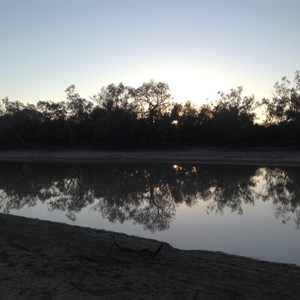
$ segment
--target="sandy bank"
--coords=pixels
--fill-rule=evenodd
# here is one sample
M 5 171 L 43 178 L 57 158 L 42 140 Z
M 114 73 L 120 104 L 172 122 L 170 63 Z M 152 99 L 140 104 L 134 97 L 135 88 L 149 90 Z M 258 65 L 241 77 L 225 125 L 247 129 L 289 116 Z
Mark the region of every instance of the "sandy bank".
M 79 149 L 69 150 L 4 150 L 0 151 L 0 161 L 28 161 L 51 162 L 149 162 L 190 163 L 213 164 L 259 165 L 294 166 L 300 166 L 300 149 L 282 148 L 274 147 L 276 148 L 246 148 L 238 149 L 216 148 L 190 148 L 183 150 L 177 150 L 129 151 L 108 151 Z
M 144 239 L 110 232 L 79 227 L 0 214 L 0 299 L 7 299 L 299 299 L 300 291 L 300 267 L 289 265 L 264 262 L 217 252 L 199 251 L 186 251 L 175 249 L 168 245 L 157 241 Z

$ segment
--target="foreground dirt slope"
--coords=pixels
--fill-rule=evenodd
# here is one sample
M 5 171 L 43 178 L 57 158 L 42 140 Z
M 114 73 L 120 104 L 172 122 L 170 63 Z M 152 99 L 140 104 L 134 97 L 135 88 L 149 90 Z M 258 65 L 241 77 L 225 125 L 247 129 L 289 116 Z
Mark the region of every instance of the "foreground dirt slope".
M 85 228 L 0 214 L 0 299 L 7 299 L 299 299 L 300 291 L 300 267 L 288 265 L 262 262 L 240 257 L 205 251 L 182 251 L 157 241 L 138 238 L 116 233 Z

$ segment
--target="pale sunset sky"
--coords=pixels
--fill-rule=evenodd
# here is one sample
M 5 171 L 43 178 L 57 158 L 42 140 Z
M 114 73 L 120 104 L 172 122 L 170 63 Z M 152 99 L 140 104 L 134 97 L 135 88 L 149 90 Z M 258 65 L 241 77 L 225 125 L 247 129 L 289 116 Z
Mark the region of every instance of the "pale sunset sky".
M 204 103 L 207 98 L 211 100 L 218 99 L 217 92 L 221 90 L 225 92 L 240 85 L 244 86 L 244 95 L 255 95 L 257 100 L 272 95 L 273 85 L 285 75 L 292 80 L 296 70 L 300 69 L 300 1 L 294 1 L 125 1 L 4 1 L 0 1 L 0 99 L 8 96 L 11 101 L 18 100 L 25 103 L 36 103 L 40 100 L 65 101 L 64 89 L 74 83 L 77 91 L 82 97 L 88 98 L 110 83 L 120 83 L 136 87 L 151 79 L 168 83 L 175 101 L 184 101 L 190 100 L 198 105 Z

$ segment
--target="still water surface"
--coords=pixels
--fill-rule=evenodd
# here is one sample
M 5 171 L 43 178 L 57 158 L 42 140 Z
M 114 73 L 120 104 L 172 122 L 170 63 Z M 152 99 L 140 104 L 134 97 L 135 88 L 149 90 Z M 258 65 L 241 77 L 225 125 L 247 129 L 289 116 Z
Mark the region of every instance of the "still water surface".
M 231 166 L 152 164 L 48 164 L 0 163 L 0 212 L 109 230 L 166 241 L 176 248 L 210 250 L 219 251 L 271 261 L 300 264 L 300 168 Z

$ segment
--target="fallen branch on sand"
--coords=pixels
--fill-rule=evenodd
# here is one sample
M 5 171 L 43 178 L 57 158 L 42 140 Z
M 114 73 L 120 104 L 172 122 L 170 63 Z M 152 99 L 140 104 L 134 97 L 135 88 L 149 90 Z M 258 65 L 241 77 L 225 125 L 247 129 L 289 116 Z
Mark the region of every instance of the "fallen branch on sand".
M 133 249 L 121 246 L 116 240 L 116 238 L 114 234 L 112 234 L 112 238 L 115 246 L 116 245 L 119 248 L 126 251 L 129 251 L 137 253 L 146 253 L 152 256 L 153 257 L 157 256 L 162 250 L 165 244 L 166 243 L 161 243 L 155 251 L 152 251 L 147 248 L 135 249 Z

